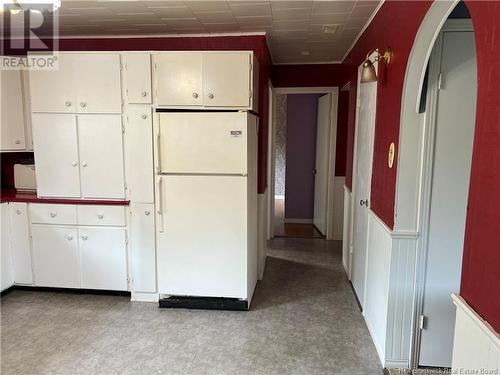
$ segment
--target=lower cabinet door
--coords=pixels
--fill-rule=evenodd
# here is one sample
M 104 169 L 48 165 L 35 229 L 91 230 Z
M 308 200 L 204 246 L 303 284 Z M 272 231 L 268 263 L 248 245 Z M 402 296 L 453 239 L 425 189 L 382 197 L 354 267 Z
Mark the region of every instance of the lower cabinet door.
M 10 227 L 11 245 L 12 259 L 14 275 L 14 280 L 16 284 L 32 284 L 33 280 L 31 260 L 30 241 L 28 209 L 28 204 L 20 202 L 11 202 L 9 205 L 9 213 Z
M 79 234 L 80 253 L 81 271 L 81 287 L 85 289 L 122 290 L 127 290 L 126 234 L 124 228 L 112 228 L 106 227 L 100 228 L 88 227 L 79 227 Z
M 35 284 L 37 286 L 73 288 L 80 288 L 80 273 L 78 249 L 77 227 L 49 226 L 32 225 L 32 240 L 33 264 Z

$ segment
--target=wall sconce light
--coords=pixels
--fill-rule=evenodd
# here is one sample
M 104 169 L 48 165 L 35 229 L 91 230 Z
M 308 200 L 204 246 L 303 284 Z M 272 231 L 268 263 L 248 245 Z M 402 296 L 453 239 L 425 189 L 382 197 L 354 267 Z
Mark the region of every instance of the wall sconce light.
M 361 79 L 361 83 L 376 82 L 378 79 L 375 68 L 372 62 L 369 58 L 372 53 L 376 51 L 375 61 L 383 61 L 387 66 L 390 62 L 392 57 L 392 50 L 389 46 L 381 55 L 377 50 L 371 51 L 367 54 L 366 60 L 364 62 L 362 66 Z

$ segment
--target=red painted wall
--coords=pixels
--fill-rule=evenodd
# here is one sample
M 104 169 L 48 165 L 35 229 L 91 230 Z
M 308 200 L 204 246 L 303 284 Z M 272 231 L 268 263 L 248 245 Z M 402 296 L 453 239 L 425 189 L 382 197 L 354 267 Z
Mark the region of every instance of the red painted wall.
M 310 64 L 306 65 L 273 65 L 271 71 L 271 79 L 274 87 L 321 87 L 338 86 L 342 87 L 347 81 L 346 77 L 347 69 L 344 64 Z
M 500 333 L 500 134 L 500 30 L 498 16 L 500 12 L 500 2 L 492 1 L 466 1 L 473 23 L 476 41 L 478 81 L 476 122 L 465 238 L 461 288 L 461 295 L 496 331 Z
M 258 191 L 262 194 L 267 188 L 267 131 L 268 103 L 268 88 L 270 56 L 266 42 L 265 36 L 257 35 L 255 36 L 235 36 L 213 37 L 173 37 L 151 38 L 112 38 L 90 39 L 60 39 L 59 44 L 60 51 L 123 51 L 132 50 L 136 51 L 145 50 L 167 51 L 178 50 L 251 50 L 255 52 L 259 63 L 259 116 L 260 120 L 259 131 L 259 155 L 258 164 L 259 168 Z
M 336 149 L 335 172 L 335 176 L 346 176 L 346 172 L 345 168 L 346 164 L 346 155 L 348 139 L 347 140 L 348 132 L 348 124 L 349 102 L 349 91 L 339 91 L 338 110 L 337 132 Z

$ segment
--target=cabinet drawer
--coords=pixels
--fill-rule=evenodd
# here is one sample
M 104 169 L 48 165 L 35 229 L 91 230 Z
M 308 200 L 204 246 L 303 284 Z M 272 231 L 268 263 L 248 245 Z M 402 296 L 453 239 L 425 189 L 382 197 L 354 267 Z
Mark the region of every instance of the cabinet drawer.
M 54 204 L 30 204 L 30 213 L 31 223 L 48 224 L 58 224 L 77 225 L 77 209 L 76 205 Z
M 92 205 L 82 205 L 78 207 L 78 225 L 88 225 L 97 226 L 101 225 L 106 226 L 125 226 L 125 206 L 114 206 Z

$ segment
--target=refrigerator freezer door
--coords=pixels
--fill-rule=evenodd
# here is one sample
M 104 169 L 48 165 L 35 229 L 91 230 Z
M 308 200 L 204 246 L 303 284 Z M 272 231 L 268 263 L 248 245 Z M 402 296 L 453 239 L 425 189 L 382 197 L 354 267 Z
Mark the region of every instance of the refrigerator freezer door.
M 195 113 L 163 113 L 159 114 L 160 133 L 159 152 L 161 156 L 160 169 L 162 173 L 201 174 L 247 174 L 247 127 L 248 117 L 247 113 L 233 112 L 199 112 Z
M 176 295 L 240 298 L 247 299 L 247 178 L 242 176 L 174 176 L 157 177 L 162 179 L 161 196 L 162 207 L 157 207 L 158 213 L 163 215 L 163 231 L 157 231 L 157 261 L 158 293 Z

